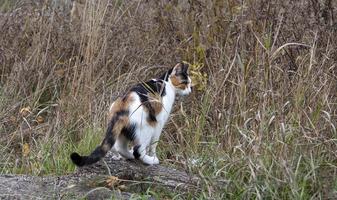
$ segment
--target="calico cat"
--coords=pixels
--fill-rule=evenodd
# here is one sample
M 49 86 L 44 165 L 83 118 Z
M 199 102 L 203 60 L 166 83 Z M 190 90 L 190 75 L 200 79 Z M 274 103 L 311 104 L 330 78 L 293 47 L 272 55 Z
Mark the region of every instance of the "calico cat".
M 113 147 L 118 150 L 121 155 L 127 159 L 140 159 L 144 164 L 151 165 L 160 164 L 156 154 L 156 149 L 160 135 L 164 126 L 167 121 L 177 94 L 182 96 L 190 94 L 192 89 L 191 84 L 191 80 L 188 73 L 188 64 L 183 63 L 179 63 L 157 79 L 153 79 L 147 82 L 136 85 L 129 90 L 124 96 L 120 97 L 111 105 L 109 113 L 109 122 L 105 137 L 101 144 L 88 156 L 81 156 L 77 153 L 72 153 L 70 157 L 74 164 L 78 166 L 90 165 L 98 161 L 105 156 L 108 151 Z M 133 150 L 128 149 L 128 143 L 131 143 L 133 147 Z

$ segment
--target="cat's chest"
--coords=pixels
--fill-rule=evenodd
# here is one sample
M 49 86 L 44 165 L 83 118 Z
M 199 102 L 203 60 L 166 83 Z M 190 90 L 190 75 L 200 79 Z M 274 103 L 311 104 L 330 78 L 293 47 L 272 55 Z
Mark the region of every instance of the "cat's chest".
M 170 97 L 168 93 L 168 95 L 162 98 L 162 103 L 161 101 L 162 107 L 162 108 L 160 112 L 156 115 L 157 121 L 160 122 L 165 123 L 167 120 L 171 112 L 173 104 L 174 99 L 171 99 L 175 97 Z
M 157 112 L 156 118 L 159 123 L 159 124 L 163 125 L 168 119 L 172 109 L 175 98 L 175 96 L 174 92 L 171 87 L 166 87 L 165 90 L 166 90 L 166 94 L 161 99 L 161 106 L 162 108 L 160 112 L 158 114 Z

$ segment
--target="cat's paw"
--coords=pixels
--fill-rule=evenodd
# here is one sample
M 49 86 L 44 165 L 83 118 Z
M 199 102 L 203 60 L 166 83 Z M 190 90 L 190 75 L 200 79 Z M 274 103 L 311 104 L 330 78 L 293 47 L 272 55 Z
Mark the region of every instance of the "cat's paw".
M 144 157 L 140 158 L 144 164 L 151 165 L 155 165 L 159 164 L 159 160 L 156 156 L 152 157 L 152 156 L 145 155 Z
M 154 156 L 153 165 L 158 165 L 159 163 L 159 158 L 158 160 L 157 156 Z

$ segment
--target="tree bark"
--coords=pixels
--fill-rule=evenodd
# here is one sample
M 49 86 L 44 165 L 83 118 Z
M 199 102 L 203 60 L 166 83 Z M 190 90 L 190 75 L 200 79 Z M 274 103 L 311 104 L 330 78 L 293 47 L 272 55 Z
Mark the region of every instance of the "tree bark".
M 193 175 L 189 174 L 182 170 L 178 170 L 160 165 L 154 166 L 146 166 L 137 161 L 113 160 L 110 156 L 96 164 L 77 169 L 75 173 L 62 176 L 52 176 L 40 177 L 24 175 L 0 175 L 0 199 L 58 199 L 81 198 L 85 197 L 88 199 L 105 199 L 113 197 L 117 199 L 128 199 L 133 195 L 141 192 L 144 193 L 149 186 L 153 189 L 164 189 L 167 191 L 177 192 L 184 194 L 198 190 L 200 179 Z

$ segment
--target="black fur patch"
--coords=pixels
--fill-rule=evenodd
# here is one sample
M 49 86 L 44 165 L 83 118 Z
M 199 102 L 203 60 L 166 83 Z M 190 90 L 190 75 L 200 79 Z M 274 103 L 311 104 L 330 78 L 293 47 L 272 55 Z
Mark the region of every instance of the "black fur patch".
M 141 84 L 139 84 L 132 88 L 131 91 L 136 92 L 139 96 L 142 103 L 148 110 L 149 114 L 149 121 L 153 122 L 157 122 L 154 109 L 151 105 L 149 101 L 148 95 L 151 93 L 153 94 L 157 93 L 161 95 L 162 97 L 166 95 L 166 93 L 165 84 L 163 80 L 152 80 Z
M 108 122 L 108 129 L 107 129 L 105 138 L 102 143 L 102 145 L 105 141 L 106 139 L 106 142 L 110 144 L 114 143 L 113 132 L 112 133 L 113 128 L 113 124 L 114 125 L 112 121 L 111 120 L 109 124 Z
M 109 125 L 108 126 L 108 131 L 109 129 L 112 134 L 112 130 L 115 124 L 119 119 L 122 116 L 129 115 L 129 111 L 124 110 L 120 110 L 122 111 L 119 111 L 115 113 L 110 121 Z
M 142 99 L 143 98 L 147 98 L 147 94 L 150 93 L 154 94 L 157 93 L 161 95 L 162 97 L 166 95 L 166 92 L 164 82 L 161 80 L 151 80 L 144 83 L 138 84 L 131 89 L 131 91 L 133 91 L 140 95 Z
M 185 63 L 182 62 L 181 65 L 182 63 L 182 72 L 185 74 L 187 74 L 188 69 L 189 65 Z
M 82 156 L 81 156 L 77 153 L 75 152 L 71 154 L 70 157 L 74 164 L 76 164 L 78 166 L 82 166 L 86 163 L 83 162 Z
M 85 165 L 89 165 L 94 163 L 98 161 L 103 157 L 104 157 L 106 153 L 102 148 L 103 147 L 99 146 L 88 156 L 81 156 L 77 153 L 76 152 L 72 153 L 70 157 L 74 164 L 75 164 L 80 167 L 84 166 Z
M 150 122 L 157 122 L 156 115 L 155 117 L 155 112 L 150 104 L 148 107 L 151 107 L 152 110 L 149 112 L 149 114 L 148 118 Z
M 103 157 L 105 156 L 106 152 L 105 153 L 101 146 L 98 146 L 88 157 L 86 162 L 90 163 L 90 164 L 98 161 Z
M 177 75 L 181 77 L 183 81 L 182 83 L 185 84 L 187 83 L 188 77 L 188 66 L 189 68 L 188 64 L 182 63 L 181 64 L 181 69 L 178 73 Z
M 124 116 L 129 114 L 129 112 L 125 110 L 122 110 L 117 112 L 116 111 L 115 115 L 117 118 L 121 116 Z
M 186 72 L 182 72 L 180 75 L 182 78 L 183 82 L 181 83 L 185 83 L 186 81 L 186 85 L 188 83 L 187 79 L 188 81 L 188 76 Z
M 131 124 L 125 127 L 121 130 L 121 134 L 125 136 L 128 140 L 133 141 L 135 138 L 135 134 L 136 126 L 135 124 Z
M 135 159 L 139 159 L 141 155 L 139 151 L 139 149 L 141 145 L 137 145 L 133 147 L 133 151 L 134 149 L 133 154 L 135 158 Z

